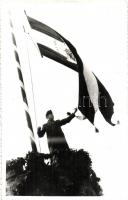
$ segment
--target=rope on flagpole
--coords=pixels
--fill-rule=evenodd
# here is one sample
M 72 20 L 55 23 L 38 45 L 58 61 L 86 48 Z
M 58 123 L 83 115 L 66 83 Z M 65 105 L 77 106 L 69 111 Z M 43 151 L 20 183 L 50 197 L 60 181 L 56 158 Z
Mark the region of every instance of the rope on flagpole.
M 37 45 L 34 41 L 31 35 L 28 33 L 28 35 L 32 41 L 34 45 L 38 51 L 40 53 L 39 49 Z
M 25 27 L 23 25 L 24 32 L 29 36 L 32 41 L 34 45 L 40 54 L 40 51 L 38 47 L 37 43 L 35 43 L 30 33 L 28 32 L 30 31 L 26 31 Z M 24 13 L 26 17 L 26 19 L 27 19 L 27 15 L 25 10 L 24 9 Z M 28 20 L 27 21 L 27 22 L 30 28 L 31 28 L 29 23 Z

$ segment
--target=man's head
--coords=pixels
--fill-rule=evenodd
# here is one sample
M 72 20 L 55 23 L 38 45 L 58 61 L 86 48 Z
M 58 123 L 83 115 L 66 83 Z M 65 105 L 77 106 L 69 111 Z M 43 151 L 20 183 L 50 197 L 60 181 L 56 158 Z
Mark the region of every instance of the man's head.
M 53 112 L 50 110 L 46 112 L 46 118 L 49 120 L 53 120 L 54 118 Z

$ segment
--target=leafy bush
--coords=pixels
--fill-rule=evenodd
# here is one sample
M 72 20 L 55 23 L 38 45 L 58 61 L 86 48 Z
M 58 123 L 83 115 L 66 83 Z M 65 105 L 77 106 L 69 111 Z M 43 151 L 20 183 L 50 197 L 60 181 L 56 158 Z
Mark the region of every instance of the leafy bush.
M 98 182 L 101 181 L 100 180 L 92 169 L 92 162 L 87 151 L 81 150 L 78 151 L 69 149 L 71 150 L 55 152 L 52 154 L 45 154 L 29 152 L 28 153 L 25 158 L 18 158 L 15 160 L 7 161 L 7 168 L 6 166 L 7 174 L 6 178 L 7 182 L 7 195 L 21 195 L 28 196 L 26 195 L 35 196 L 39 196 L 43 195 L 50 196 L 81 196 L 79 195 L 88 196 L 97 196 L 102 195 L 102 190 Z M 45 164 L 47 159 L 50 159 L 50 163 Z

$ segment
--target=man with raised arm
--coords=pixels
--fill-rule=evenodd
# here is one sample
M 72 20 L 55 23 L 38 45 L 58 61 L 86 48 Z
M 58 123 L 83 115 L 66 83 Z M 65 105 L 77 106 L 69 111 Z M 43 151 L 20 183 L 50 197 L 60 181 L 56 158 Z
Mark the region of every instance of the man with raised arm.
M 42 127 L 43 128 L 39 127 L 37 133 L 39 137 L 43 137 L 46 131 L 48 141 L 48 145 L 50 153 L 53 153 L 55 151 L 68 150 L 69 148 L 68 144 L 67 143 L 66 139 L 62 130 L 61 127 L 62 126 L 68 123 L 75 117 L 75 114 L 77 110 L 76 108 L 75 111 L 66 118 L 61 120 L 54 120 L 54 115 L 52 111 L 51 110 L 47 111 L 46 116 L 47 120 L 48 119 L 47 123 L 42 126 Z

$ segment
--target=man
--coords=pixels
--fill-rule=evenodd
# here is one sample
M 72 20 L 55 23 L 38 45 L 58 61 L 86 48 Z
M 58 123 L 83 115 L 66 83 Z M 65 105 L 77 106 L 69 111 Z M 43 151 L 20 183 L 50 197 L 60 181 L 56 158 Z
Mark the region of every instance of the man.
M 70 148 L 69 147 L 67 143 L 66 139 L 62 130 L 61 127 L 62 126 L 68 123 L 75 117 L 75 112 L 76 114 L 77 109 L 75 109 L 74 113 L 70 114 L 67 118 L 60 120 L 54 120 L 54 116 L 52 111 L 51 110 L 47 111 L 46 116 L 46 117 L 48 120 L 48 122 L 47 123 L 43 125 L 42 130 L 41 127 L 39 127 L 37 133 L 39 137 L 43 137 L 46 131 L 48 141 L 48 145 L 50 153 L 52 153 L 57 150 L 58 151 L 62 150 L 66 150 Z

